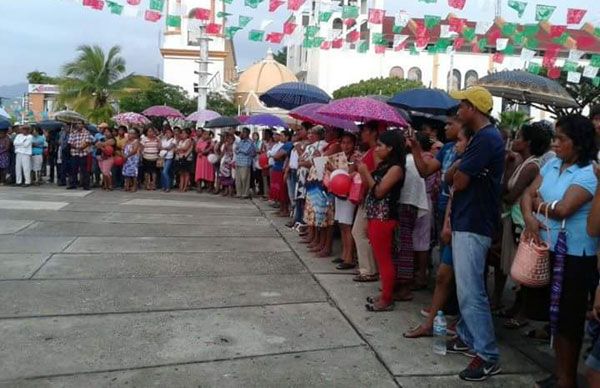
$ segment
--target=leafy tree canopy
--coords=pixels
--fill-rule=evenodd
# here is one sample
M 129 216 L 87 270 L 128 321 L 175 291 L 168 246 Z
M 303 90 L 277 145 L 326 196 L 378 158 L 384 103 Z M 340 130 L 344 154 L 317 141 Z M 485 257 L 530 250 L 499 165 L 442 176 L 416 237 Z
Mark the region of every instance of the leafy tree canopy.
M 361 81 L 356 83 L 345 86 L 333 92 L 333 96 L 335 99 L 360 96 L 377 95 L 392 96 L 400 92 L 411 89 L 422 88 L 423 86 L 421 82 L 408 80 L 395 77 L 391 77 L 385 78 L 381 77 Z
M 284 48 L 276 52 L 273 57 L 274 57 L 275 61 L 285 66 L 287 65 L 287 47 L 284 47 Z
M 52 77 L 48 76 L 45 72 L 37 71 L 39 70 L 35 70 L 33 71 L 28 73 L 26 77 L 27 77 L 28 82 L 31 84 L 54 84 L 58 83 L 59 79 L 55 77 Z

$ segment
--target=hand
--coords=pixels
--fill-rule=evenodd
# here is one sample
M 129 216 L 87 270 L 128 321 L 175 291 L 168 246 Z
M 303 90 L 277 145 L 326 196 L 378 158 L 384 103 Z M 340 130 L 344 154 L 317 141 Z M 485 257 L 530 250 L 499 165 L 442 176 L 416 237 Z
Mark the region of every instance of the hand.
M 531 241 L 539 245 L 541 241 L 540 234 L 540 229 L 545 229 L 545 227 L 540 221 L 535 218 L 531 216 L 526 219 L 525 222 L 526 226 L 524 231 L 522 232 L 521 239 L 526 242 L 530 242 Z
M 415 132 L 413 132 L 412 135 L 407 137 L 406 140 L 406 144 L 407 148 L 411 150 L 415 150 L 420 151 L 421 149 L 420 143 L 417 140 Z
M 370 174 L 370 172 L 366 164 L 364 163 L 359 163 L 359 164 L 357 167 L 357 171 L 363 176 L 369 174 Z

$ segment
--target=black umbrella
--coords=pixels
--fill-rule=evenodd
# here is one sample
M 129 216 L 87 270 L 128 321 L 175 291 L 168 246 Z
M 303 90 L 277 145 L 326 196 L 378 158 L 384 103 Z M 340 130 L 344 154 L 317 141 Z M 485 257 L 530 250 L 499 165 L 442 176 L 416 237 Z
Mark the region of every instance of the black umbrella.
M 322 103 L 327 104 L 332 98 L 323 90 L 313 85 L 300 82 L 288 82 L 276 86 L 270 89 L 260 96 L 259 99 L 268 107 L 278 107 L 287 110 L 291 110 L 303 105 L 311 103 Z
M 231 117 L 227 117 L 223 116 L 225 117 L 219 117 L 209 121 L 204 125 L 204 128 L 221 128 L 236 127 L 240 125 L 241 125 L 241 123 L 238 119 Z
M 557 82 L 548 78 L 525 71 L 521 70 L 514 70 L 510 71 L 504 71 L 491 74 L 480 79 L 476 84 L 488 90 L 492 95 L 519 103 L 523 103 L 549 105 L 559 108 L 574 108 L 579 106 L 570 94 Z
M 444 91 L 437 89 L 420 88 L 404 91 L 397 94 L 388 100 L 388 104 L 410 111 L 433 115 L 446 115 L 450 111 L 458 106 L 460 102 L 453 99 Z
M 62 122 L 54 120 L 44 120 L 34 124 L 38 127 L 43 130 L 52 131 L 56 130 L 60 130 L 65 124 Z

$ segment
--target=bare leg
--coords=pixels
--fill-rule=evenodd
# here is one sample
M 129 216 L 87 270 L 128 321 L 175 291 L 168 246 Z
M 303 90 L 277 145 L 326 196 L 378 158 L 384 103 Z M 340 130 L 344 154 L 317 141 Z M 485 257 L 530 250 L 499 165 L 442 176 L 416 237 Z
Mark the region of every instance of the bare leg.
M 321 244 L 321 249 L 319 252 L 319 256 L 322 257 L 328 257 L 330 256 L 332 251 L 333 237 L 334 230 L 333 226 L 331 226 L 323 228 L 323 240 Z
M 417 267 L 417 270 L 415 274 L 415 278 L 414 282 L 416 288 L 427 287 L 427 269 L 429 262 L 429 251 L 415 251 L 414 253 L 415 259 L 415 263 Z
M 555 339 L 555 346 L 554 346 L 556 358 L 555 363 L 555 369 L 558 380 L 558 386 L 562 388 L 575 388 L 577 385 L 577 377 L 578 361 L 582 343 L 581 340 L 568 339 L 558 333 Z

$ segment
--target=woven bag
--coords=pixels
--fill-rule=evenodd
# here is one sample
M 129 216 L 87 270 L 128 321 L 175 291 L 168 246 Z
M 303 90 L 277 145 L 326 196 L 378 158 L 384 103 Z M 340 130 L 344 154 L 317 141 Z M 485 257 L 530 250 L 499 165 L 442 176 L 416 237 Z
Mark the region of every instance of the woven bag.
M 537 288 L 546 286 L 550 284 L 551 276 L 551 268 L 549 254 L 550 241 L 546 241 L 538 244 L 532 241 L 525 241 L 521 238 L 511 269 L 511 277 L 518 283 L 528 287 Z M 546 207 L 545 218 L 547 224 L 548 219 L 548 210 Z M 549 230 L 546 234 L 548 240 L 549 240 Z M 541 208 L 541 203 L 538 212 L 539 215 Z

